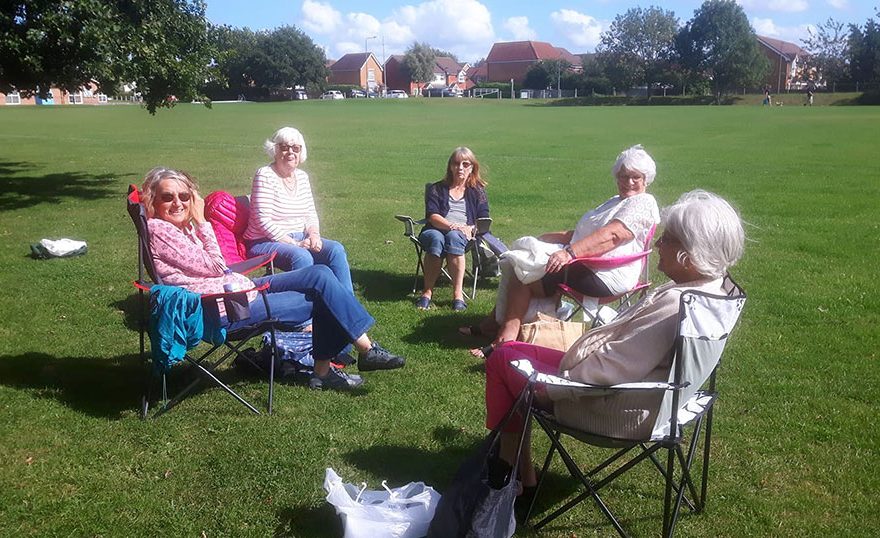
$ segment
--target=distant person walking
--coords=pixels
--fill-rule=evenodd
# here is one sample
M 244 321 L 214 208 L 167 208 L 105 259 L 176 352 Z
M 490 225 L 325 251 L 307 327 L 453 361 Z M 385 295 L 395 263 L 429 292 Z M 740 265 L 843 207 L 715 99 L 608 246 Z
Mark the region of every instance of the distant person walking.
M 764 91 L 764 98 L 762 104 L 762 105 L 767 106 L 772 106 L 772 100 L 769 88 L 765 88 Z
M 806 103 L 804 103 L 808 106 L 813 106 L 813 102 L 814 94 L 812 86 L 807 88 L 806 99 Z

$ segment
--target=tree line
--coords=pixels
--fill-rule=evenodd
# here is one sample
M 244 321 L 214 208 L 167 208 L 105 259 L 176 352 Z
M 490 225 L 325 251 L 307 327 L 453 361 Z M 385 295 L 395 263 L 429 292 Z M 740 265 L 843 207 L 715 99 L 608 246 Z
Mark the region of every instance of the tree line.
M 204 0 L 153 0 L 145 3 L 128 0 L 5 0 L 0 11 L 0 92 L 18 91 L 25 96 L 44 93 L 55 86 L 73 93 L 94 80 L 104 94 L 118 95 L 125 84 L 135 87 L 149 112 L 176 102 L 234 97 L 270 98 L 273 93 L 300 86 L 313 93 L 324 86 L 328 73 L 324 51 L 299 29 L 290 25 L 265 32 L 210 24 L 206 18 Z M 602 36 L 596 55 L 585 55 L 583 73 L 571 73 L 563 60 L 540 61 L 528 74 L 526 87 L 543 88 L 557 85 L 567 89 L 578 88 L 583 92 L 609 93 L 614 88 L 674 86 L 690 93 L 712 92 L 718 97 L 739 87 L 755 87 L 769 68 L 742 8 L 733 0 L 706 0 L 687 23 L 681 24 L 673 12 L 658 7 L 634 8 L 618 16 Z M 862 26 L 829 20 L 817 28 L 804 43 L 809 55 L 804 76 L 822 77 L 814 82 L 859 82 L 868 86 L 880 84 L 880 22 L 871 18 Z M 436 56 L 450 54 L 416 42 L 408 50 L 403 60 L 413 82 L 425 82 L 431 77 Z

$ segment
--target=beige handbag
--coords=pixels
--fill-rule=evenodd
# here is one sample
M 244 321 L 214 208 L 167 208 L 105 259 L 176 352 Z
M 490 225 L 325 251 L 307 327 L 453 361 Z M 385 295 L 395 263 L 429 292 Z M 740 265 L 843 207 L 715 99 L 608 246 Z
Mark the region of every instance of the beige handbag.
M 528 343 L 544 347 L 565 351 L 569 349 L 589 328 L 586 324 L 579 322 L 563 321 L 539 312 L 537 322 L 522 324 L 520 331 L 519 340 Z

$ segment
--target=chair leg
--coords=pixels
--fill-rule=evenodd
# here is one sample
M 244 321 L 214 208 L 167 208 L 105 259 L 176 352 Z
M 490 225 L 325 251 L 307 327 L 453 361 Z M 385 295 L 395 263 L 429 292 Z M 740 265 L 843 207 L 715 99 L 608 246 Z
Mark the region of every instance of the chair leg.
M 274 387 L 274 382 L 275 364 L 280 358 L 278 355 L 278 351 L 276 343 L 276 339 L 275 328 L 271 326 L 270 331 L 271 357 L 270 362 L 268 408 L 267 412 L 270 416 L 273 411 Z

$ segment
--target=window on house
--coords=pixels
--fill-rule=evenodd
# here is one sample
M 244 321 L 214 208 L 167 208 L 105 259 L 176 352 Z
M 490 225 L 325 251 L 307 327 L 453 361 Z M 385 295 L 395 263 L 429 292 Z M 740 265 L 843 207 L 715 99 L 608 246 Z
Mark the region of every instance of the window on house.
M 375 69 L 370 68 L 368 69 L 367 78 L 368 82 L 375 82 Z
M 108 97 L 107 95 L 102 93 L 98 93 L 97 96 L 99 102 L 102 103 L 107 103 L 108 101 Z
M 464 72 L 459 72 L 458 77 L 458 83 L 461 84 L 465 83 L 465 76 Z
M 68 95 L 68 100 L 69 104 L 82 104 L 83 102 L 83 97 L 81 92 L 75 92 L 77 93 L 72 93 Z
M 17 105 L 21 103 L 19 91 L 15 91 L 10 93 L 5 96 L 5 103 L 8 105 Z

